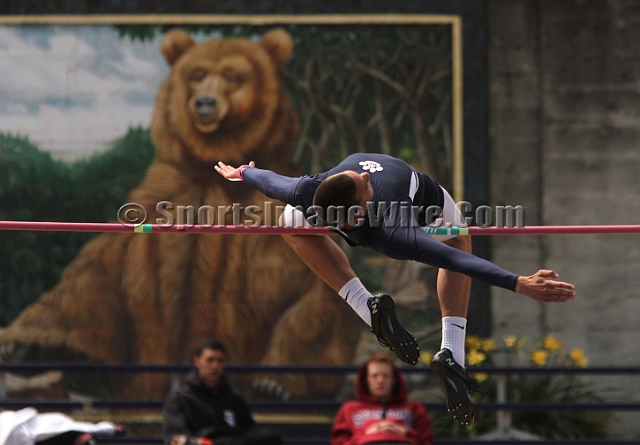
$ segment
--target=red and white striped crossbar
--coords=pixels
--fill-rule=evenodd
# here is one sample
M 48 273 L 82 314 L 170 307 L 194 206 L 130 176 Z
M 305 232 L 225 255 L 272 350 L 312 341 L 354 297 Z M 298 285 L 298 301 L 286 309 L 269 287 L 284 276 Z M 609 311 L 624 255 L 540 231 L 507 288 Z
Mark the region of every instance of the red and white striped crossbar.
M 320 235 L 333 234 L 333 232 L 325 228 L 298 227 L 294 228 L 258 226 L 228 226 L 172 225 L 144 224 L 135 226 L 116 223 L 83 223 L 59 222 L 6 221 L 0 221 L 0 230 L 7 231 L 52 231 L 75 232 L 124 232 L 147 233 L 206 233 L 229 234 L 275 235 L 287 234 L 292 235 Z M 430 234 L 475 235 L 557 235 L 580 234 L 640 234 L 640 225 L 569 225 L 565 226 L 548 226 L 502 227 L 482 227 L 472 226 L 467 228 L 453 227 L 440 227 L 436 229 L 429 229 Z

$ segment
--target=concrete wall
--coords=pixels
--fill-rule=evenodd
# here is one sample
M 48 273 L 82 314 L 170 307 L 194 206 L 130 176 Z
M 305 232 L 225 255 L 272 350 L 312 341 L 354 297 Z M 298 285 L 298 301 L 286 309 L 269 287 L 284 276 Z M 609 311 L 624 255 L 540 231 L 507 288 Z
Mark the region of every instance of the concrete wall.
M 526 225 L 611 224 L 640 224 L 640 1 L 518 0 L 489 0 L 487 4 L 491 191 L 492 205 L 521 204 L 526 208 Z M 577 285 L 578 297 L 570 303 L 543 305 L 506 291 L 494 290 L 492 294 L 494 337 L 499 339 L 508 334 L 539 336 L 551 333 L 572 345 L 583 348 L 594 366 L 640 366 L 640 235 L 577 236 L 564 236 L 492 238 L 493 261 L 526 276 L 541 268 L 553 269 L 565 280 Z M 640 401 L 640 377 L 599 379 L 603 388 L 617 388 L 607 394 L 609 400 Z M 639 436 L 638 412 L 616 413 L 623 422 L 612 429 L 612 434 L 624 437 Z

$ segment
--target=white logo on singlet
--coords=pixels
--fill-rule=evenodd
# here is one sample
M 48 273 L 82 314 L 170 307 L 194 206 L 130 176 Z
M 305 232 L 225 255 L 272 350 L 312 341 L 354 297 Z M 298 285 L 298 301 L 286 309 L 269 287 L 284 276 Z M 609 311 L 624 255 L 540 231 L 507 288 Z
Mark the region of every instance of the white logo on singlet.
M 363 170 L 366 170 L 372 173 L 383 170 L 383 168 L 378 162 L 372 161 L 362 161 L 358 163 L 360 164 L 358 165 L 362 165 Z

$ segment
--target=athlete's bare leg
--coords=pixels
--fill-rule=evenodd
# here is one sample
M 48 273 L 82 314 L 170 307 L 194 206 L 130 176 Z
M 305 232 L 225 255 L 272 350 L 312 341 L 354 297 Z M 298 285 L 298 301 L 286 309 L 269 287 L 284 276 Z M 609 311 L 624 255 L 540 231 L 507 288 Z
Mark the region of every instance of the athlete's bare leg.
M 442 317 L 454 316 L 466 318 L 467 314 L 470 295 L 471 278 L 463 274 L 450 271 L 441 268 L 438 273 L 437 284 L 437 291 Z M 458 236 L 443 242 L 445 244 L 471 254 L 472 247 L 471 236 Z
M 324 281 L 337 292 L 372 329 L 377 338 L 384 346 L 388 346 L 401 360 L 410 365 L 414 365 L 418 362 L 420 357 L 418 345 L 415 337 L 400 324 L 397 319 L 392 298 L 387 295 L 373 297 L 362 284 L 351 267 L 346 255 L 342 250 L 329 236 L 301 235 L 283 235 L 286 241 L 305 263 Z
M 474 407 L 470 395 L 472 387 L 464 368 L 464 348 L 466 329 L 466 319 L 469 303 L 471 279 L 465 275 L 441 269 L 438 274 L 437 287 L 439 300 L 443 319 L 442 342 L 442 348 L 431 360 L 431 369 L 444 385 L 447 396 L 447 407 L 452 413 L 454 417 L 460 421 L 462 425 L 468 425 L 474 421 Z M 471 236 L 459 236 L 443 242 L 448 245 L 471 254 Z

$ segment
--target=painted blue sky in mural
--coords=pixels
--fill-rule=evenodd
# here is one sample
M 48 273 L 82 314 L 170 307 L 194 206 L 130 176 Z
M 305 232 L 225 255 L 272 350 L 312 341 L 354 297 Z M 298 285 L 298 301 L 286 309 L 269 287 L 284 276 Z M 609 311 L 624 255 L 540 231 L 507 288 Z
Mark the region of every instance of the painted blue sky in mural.
M 0 131 L 28 136 L 33 143 L 61 158 L 72 159 L 107 147 L 125 134 L 129 127 L 140 126 L 147 127 L 156 93 L 169 70 L 161 54 L 158 40 L 143 43 L 119 38 L 116 30 L 109 26 L 0 26 Z

